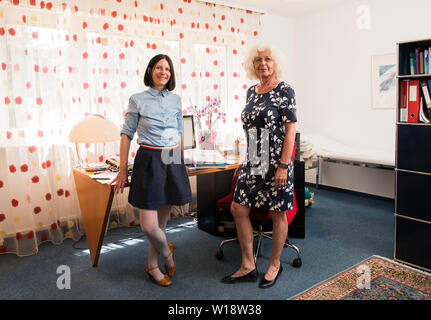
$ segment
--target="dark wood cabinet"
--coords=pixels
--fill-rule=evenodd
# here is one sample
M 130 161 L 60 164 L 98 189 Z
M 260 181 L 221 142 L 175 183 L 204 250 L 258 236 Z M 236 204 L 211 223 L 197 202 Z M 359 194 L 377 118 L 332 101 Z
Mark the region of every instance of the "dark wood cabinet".
M 427 109 L 426 92 L 421 83 L 431 81 L 431 65 L 418 72 L 414 64 L 422 57 L 416 53 L 428 51 L 424 56 L 431 53 L 431 39 L 399 43 L 397 45 L 398 68 L 397 85 L 397 114 L 396 137 L 396 169 L 395 220 L 394 255 L 394 259 L 412 266 L 431 271 L 431 139 L 431 124 L 426 119 L 419 117 L 417 121 L 411 119 L 416 111 L 420 113 L 421 108 L 427 118 L 431 118 L 431 113 Z M 408 107 L 415 98 L 417 102 L 423 99 L 418 109 Z M 423 60 L 420 64 L 427 65 L 429 61 Z M 419 83 L 419 90 L 414 86 Z M 428 95 L 430 87 L 428 86 Z

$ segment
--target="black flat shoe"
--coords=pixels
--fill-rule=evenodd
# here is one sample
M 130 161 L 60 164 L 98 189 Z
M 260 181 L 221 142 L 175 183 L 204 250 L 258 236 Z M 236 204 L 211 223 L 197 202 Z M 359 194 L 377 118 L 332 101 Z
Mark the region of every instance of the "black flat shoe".
M 279 270 L 276 276 L 273 280 L 270 281 L 265 279 L 265 277 L 263 277 L 259 285 L 259 288 L 266 289 L 264 288 L 268 288 L 274 285 L 275 285 L 276 282 L 279 276 L 282 272 L 283 269 L 281 263 L 279 269 Z
M 256 282 L 257 280 L 258 275 L 258 271 L 256 267 L 255 269 L 248 273 L 242 276 L 236 277 L 232 277 L 232 275 L 230 275 L 226 276 L 221 279 L 221 282 L 227 284 L 231 284 L 239 282 Z

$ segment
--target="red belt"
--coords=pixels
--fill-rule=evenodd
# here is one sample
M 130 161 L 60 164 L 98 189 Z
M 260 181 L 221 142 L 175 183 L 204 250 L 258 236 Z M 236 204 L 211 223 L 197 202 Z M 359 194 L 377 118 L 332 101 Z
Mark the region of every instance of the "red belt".
M 167 147 L 155 146 L 142 145 L 141 143 L 140 147 L 143 148 L 153 150 L 171 150 L 175 149 L 179 147 L 179 145 Z

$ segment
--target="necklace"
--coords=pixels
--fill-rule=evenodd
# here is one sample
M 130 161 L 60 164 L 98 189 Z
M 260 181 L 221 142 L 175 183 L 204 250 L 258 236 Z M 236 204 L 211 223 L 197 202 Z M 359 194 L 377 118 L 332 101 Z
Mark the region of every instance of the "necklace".
M 260 83 L 256 86 L 256 91 L 259 95 L 260 94 L 266 93 L 270 91 L 279 83 L 278 79 L 274 79 L 269 82 L 264 84 Z

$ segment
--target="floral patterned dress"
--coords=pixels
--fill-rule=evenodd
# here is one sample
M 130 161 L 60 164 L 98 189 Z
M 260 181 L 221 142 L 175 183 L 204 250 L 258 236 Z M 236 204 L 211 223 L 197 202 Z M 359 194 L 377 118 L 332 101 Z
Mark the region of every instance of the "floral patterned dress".
M 286 211 L 293 209 L 293 163 L 292 158 L 288 165 L 287 185 L 282 188 L 275 188 L 275 182 L 274 178 L 276 170 L 280 161 L 285 134 L 285 122 L 297 122 L 295 92 L 289 85 L 282 81 L 272 90 L 263 94 L 257 94 L 255 90 L 256 84 L 248 89 L 246 105 L 241 114 L 243 125 L 247 139 L 247 155 L 239 174 L 234 194 L 234 201 L 242 205 L 277 211 Z

